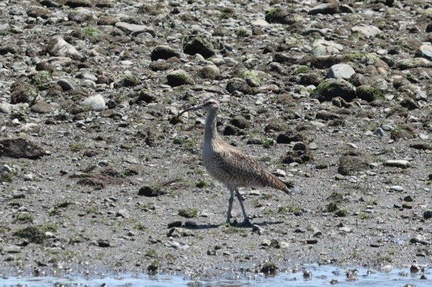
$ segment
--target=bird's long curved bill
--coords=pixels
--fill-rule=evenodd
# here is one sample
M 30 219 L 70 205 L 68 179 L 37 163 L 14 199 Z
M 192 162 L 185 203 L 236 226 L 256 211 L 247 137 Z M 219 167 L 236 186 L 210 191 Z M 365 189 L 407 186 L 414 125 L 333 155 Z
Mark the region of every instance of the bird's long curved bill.
M 178 117 L 179 117 L 186 112 L 190 111 L 195 110 L 201 109 L 203 107 L 200 105 L 195 105 L 197 106 L 193 106 L 186 109 L 180 112 L 177 116 Z

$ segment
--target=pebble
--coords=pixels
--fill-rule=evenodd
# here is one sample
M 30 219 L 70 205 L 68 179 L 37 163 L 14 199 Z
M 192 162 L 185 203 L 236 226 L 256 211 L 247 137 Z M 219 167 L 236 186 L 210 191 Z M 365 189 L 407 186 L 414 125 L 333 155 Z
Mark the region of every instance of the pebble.
M 378 27 L 369 25 L 359 25 L 351 28 L 352 31 L 354 32 L 358 32 L 362 34 L 367 38 L 375 37 L 382 32 Z
M 106 107 L 105 100 L 102 95 L 98 94 L 86 98 L 83 102 L 82 100 L 81 104 L 84 106 L 90 107 L 94 110 L 97 111 L 101 111 L 105 109 Z
M 384 162 L 384 165 L 387 166 L 393 167 L 406 168 L 410 167 L 410 165 L 409 161 L 405 160 L 388 160 Z
M 33 174 L 29 173 L 31 174 L 25 174 L 23 177 L 24 181 L 33 181 L 34 177 L 33 178 Z
M 389 191 L 394 192 L 402 192 L 404 190 L 402 186 L 394 185 L 396 186 L 391 186 L 389 189 Z

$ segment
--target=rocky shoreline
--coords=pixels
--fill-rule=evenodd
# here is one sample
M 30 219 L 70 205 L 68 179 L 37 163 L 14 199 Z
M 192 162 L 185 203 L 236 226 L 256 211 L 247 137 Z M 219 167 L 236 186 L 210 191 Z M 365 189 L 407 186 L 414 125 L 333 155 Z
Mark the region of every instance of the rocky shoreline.
M 216 275 L 231 272 L 270 272 L 274 269 L 287 270 L 304 263 L 369 266 L 375 268 L 428 266 L 431 262 L 432 113 L 431 109 L 432 7 L 428 1 L 417 0 L 401 1 L 380 0 L 368 1 L 209 1 L 47 0 L 27 1 L 5 0 L 0 3 L 0 120 L 0 197 L 0 274 L 5 275 L 30 269 L 35 275 L 46 270 L 96 269 Z M 210 97 L 222 103 L 219 130 L 227 141 L 253 156 L 272 173 L 294 184 L 291 197 L 271 189 L 243 190 L 246 208 L 259 228 L 251 229 L 225 225 L 228 192 L 208 175 L 202 165 L 201 154 L 204 114 L 176 116 L 181 110 Z M 239 205 L 233 205 L 236 217 L 241 220 Z

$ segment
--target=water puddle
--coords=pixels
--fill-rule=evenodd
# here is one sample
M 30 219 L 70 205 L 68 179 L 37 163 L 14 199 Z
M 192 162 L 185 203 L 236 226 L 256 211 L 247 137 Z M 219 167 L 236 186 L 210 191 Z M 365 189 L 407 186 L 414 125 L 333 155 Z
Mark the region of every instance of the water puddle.
M 58 287 L 63 286 L 67 287 L 78 286 L 105 286 L 109 287 L 114 286 L 126 286 L 131 287 L 136 286 L 157 287 L 180 286 L 197 287 L 206 286 L 223 286 L 227 287 L 244 286 L 269 286 L 273 287 L 284 286 L 350 286 L 409 287 L 421 287 L 432 286 L 432 274 L 427 268 L 424 272 L 416 274 L 410 273 L 409 270 L 394 269 L 389 272 L 380 272 L 363 268 L 355 268 L 348 269 L 332 266 L 309 265 L 296 272 L 281 272 L 275 276 L 265 276 L 261 274 L 254 274 L 245 276 L 232 274 L 228 276 L 216 278 L 196 279 L 175 275 L 159 274 L 154 276 L 150 276 L 146 274 L 135 274 L 125 273 L 120 275 L 112 276 L 105 275 L 91 278 L 81 275 L 66 274 L 59 277 L 8 277 L 0 278 L 0 287 L 44 287 L 51 286 Z

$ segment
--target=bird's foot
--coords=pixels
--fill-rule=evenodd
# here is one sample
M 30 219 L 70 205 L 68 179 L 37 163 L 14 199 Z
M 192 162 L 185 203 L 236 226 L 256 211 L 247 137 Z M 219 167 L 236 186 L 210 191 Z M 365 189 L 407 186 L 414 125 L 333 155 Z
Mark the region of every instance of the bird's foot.
M 239 227 L 254 227 L 255 225 L 251 222 L 249 218 L 245 218 L 243 222 L 239 223 L 235 219 L 233 222 L 229 222 L 227 221 L 228 224 L 232 226 Z

